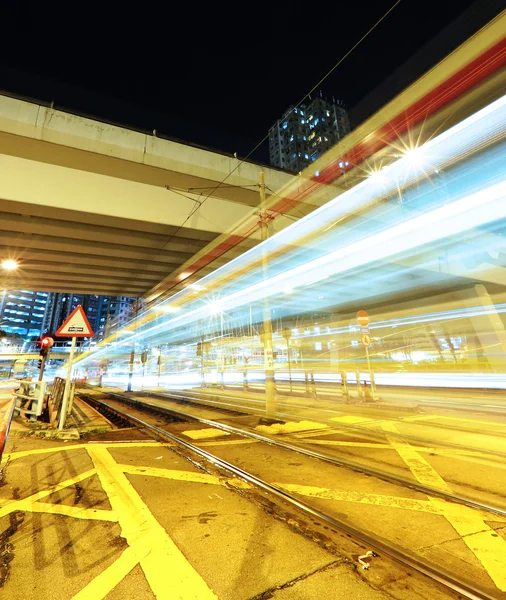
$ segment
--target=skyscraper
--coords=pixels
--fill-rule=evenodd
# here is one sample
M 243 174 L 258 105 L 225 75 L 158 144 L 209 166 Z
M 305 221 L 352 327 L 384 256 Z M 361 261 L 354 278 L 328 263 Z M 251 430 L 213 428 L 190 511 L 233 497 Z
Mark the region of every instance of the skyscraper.
M 38 292 L 23 290 L 19 290 L 7 291 L 5 289 L 0 297 L 0 329 L 10 333 L 21 335 L 26 339 L 36 336 L 40 336 L 41 332 L 49 294 L 44 292 Z
M 68 292 L 66 293 L 52 293 L 48 295 L 47 309 L 44 318 L 42 328 L 42 332 L 55 332 L 77 305 L 81 305 L 94 332 L 94 337 L 100 339 L 104 336 L 108 323 L 113 321 L 122 323 L 130 318 L 128 309 L 136 299 L 129 297 L 123 297 L 76 294 Z
M 58 328 L 75 308 L 81 304 L 93 331 L 97 331 L 104 296 L 95 295 L 75 294 L 71 292 L 65 293 L 50 293 L 48 296 L 47 308 L 42 325 L 42 331 L 55 333 Z
M 111 329 L 115 329 L 120 327 L 136 315 L 133 306 L 139 299 L 128 297 L 122 297 L 104 296 L 96 329 L 94 339 L 100 340 L 110 333 Z
M 347 110 L 339 103 L 334 100 L 330 101 L 322 97 L 321 93 L 306 104 L 291 108 L 269 129 L 269 143 L 270 163 L 276 166 L 294 172 L 301 171 L 334 145 L 350 131 L 350 125 Z

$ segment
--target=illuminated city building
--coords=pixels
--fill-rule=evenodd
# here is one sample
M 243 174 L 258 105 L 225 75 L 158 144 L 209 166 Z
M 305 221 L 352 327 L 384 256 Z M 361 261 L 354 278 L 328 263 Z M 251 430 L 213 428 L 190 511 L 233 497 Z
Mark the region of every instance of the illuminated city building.
M 350 130 L 350 124 L 347 111 L 339 102 L 326 100 L 320 93 L 317 97 L 310 99 L 308 103 L 296 107 L 292 107 L 269 129 L 269 146 L 270 164 L 294 172 L 301 171 L 344 137 Z
M 9 333 L 30 337 L 40 335 L 47 304 L 49 293 L 21 290 L 3 291 L 0 300 L 0 329 Z
M 78 294 L 68 293 L 52 293 L 48 295 L 47 309 L 44 317 L 42 331 L 55 331 L 78 305 L 82 305 L 92 329 L 99 338 L 103 337 L 108 322 L 119 320 L 123 324 L 127 318 L 129 308 L 136 299 L 128 297 L 122 297 Z

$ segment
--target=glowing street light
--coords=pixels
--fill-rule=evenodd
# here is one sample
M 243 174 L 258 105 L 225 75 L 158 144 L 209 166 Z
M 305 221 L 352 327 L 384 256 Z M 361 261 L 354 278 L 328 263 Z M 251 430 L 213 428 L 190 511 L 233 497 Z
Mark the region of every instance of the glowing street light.
M 16 261 L 12 259 L 6 259 L 2 261 L 1 265 L 3 269 L 8 271 L 12 271 L 17 269 L 19 265 L 18 265 L 17 261 Z

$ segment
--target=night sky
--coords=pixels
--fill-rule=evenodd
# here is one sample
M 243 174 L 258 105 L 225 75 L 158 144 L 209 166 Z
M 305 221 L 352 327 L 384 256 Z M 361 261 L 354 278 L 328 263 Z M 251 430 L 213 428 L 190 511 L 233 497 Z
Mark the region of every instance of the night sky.
M 23 2 L 4 3 L 2 10 L 2 90 L 46 101 L 55 101 L 55 106 L 147 130 L 157 129 L 161 134 L 244 156 L 263 138 L 269 127 L 291 105 L 296 104 L 392 5 L 394 0 L 311 3 L 305 2 L 206 3 L 203 8 L 194 3 L 166 3 L 155 8 L 150 2 L 124 3 L 115 9 L 80 3 L 81 11 L 56 9 L 49 4 L 30 9 Z M 324 94 L 341 99 L 351 110 L 373 89 L 446 26 L 473 4 L 473 0 L 402 0 L 394 10 L 321 86 Z M 253 158 L 267 162 L 267 147 L 265 143 Z M 481 0 L 480 6 L 501 4 L 492 0 Z M 459 44 L 446 39 L 450 48 Z

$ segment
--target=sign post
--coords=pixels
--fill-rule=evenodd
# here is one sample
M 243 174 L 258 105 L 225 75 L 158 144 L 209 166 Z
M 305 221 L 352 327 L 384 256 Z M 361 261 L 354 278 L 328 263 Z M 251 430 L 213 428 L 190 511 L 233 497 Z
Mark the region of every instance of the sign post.
M 372 399 L 376 401 L 376 397 L 374 377 L 371 366 L 368 348 L 371 344 L 371 339 L 369 333 L 369 317 L 368 313 L 364 310 L 360 310 L 357 314 L 357 320 L 361 328 L 361 341 L 365 349 L 368 368 L 370 379 Z
M 81 305 L 78 305 L 56 332 L 56 336 L 65 337 L 72 337 L 72 341 L 67 368 L 67 374 L 59 421 L 58 429 L 62 430 L 65 424 L 71 382 L 73 362 L 77 337 L 93 337 L 93 332 L 83 309 Z

